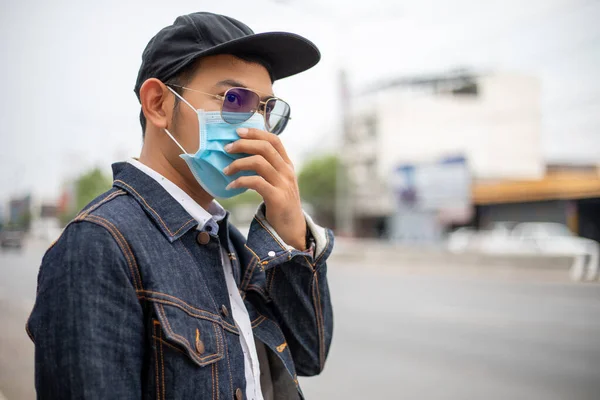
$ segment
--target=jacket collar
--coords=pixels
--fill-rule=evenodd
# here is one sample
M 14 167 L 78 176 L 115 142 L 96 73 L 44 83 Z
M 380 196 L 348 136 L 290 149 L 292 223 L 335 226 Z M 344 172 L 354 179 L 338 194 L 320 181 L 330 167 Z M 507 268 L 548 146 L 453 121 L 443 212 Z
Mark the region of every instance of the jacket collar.
M 113 173 L 113 186 L 118 187 L 130 194 L 140 205 L 155 223 L 168 240 L 172 242 L 178 239 L 190 230 L 198 225 L 197 221 L 157 182 L 152 178 L 132 165 L 125 162 L 120 162 L 112 165 Z

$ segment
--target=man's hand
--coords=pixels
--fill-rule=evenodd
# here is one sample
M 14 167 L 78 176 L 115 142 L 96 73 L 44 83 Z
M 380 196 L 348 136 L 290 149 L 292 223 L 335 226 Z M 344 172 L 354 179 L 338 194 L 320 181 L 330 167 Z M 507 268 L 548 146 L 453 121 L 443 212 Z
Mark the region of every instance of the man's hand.
M 299 250 L 305 250 L 306 226 L 305 218 L 302 210 L 298 185 L 293 165 L 286 153 L 285 149 L 278 136 L 268 132 L 252 128 L 239 128 L 237 132 L 241 139 L 225 146 L 225 150 L 230 153 L 245 153 L 251 155 L 232 162 L 223 172 L 227 175 L 232 175 L 240 171 L 254 171 L 259 175 L 253 176 L 243 176 L 230 183 L 229 188 L 236 188 L 243 187 L 255 190 L 262 196 L 266 207 L 266 219 L 285 243 Z

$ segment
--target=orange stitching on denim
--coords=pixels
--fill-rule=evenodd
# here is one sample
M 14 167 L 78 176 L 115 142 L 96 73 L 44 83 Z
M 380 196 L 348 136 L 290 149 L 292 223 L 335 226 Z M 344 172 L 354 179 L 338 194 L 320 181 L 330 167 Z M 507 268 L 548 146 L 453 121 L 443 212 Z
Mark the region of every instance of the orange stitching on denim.
M 254 273 L 254 271 L 259 262 L 261 265 L 265 265 L 269 263 L 282 257 L 290 255 L 289 254 L 289 252 L 288 252 L 277 257 L 271 260 L 267 261 L 260 262 L 260 259 L 247 245 L 243 245 L 253 253 L 256 258 L 256 264 L 252 265 L 251 269 L 247 270 L 246 275 L 245 273 L 244 279 L 241 286 L 245 289 L 244 290 L 248 288 L 250 279 L 251 279 Z M 264 271 L 264 268 L 261 269 Z
M 275 279 L 275 275 L 277 271 L 277 268 L 271 269 L 272 273 L 271 274 L 271 279 L 268 288 L 268 293 L 271 293 L 272 291 L 272 287 Z
M 127 193 L 120 189 L 112 193 L 95 205 L 88 208 L 87 210 L 83 210 L 72 219 L 64 228 L 59 237 L 54 240 L 47 249 L 46 252 L 47 252 L 54 247 L 66 229 L 71 223 L 83 220 L 81 217 L 85 214 L 88 209 L 90 213 L 91 212 L 98 208 L 101 205 L 115 197 L 122 195 Z
M 240 290 L 246 290 L 249 283 L 250 282 L 251 274 L 257 262 L 255 258 L 252 258 L 252 261 L 246 266 L 246 270 L 240 284 Z
M 88 216 L 86 220 L 97 224 L 102 226 L 108 230 L 111 235 L 115 240 L 121 249 L 128 265 L 131 273 L 134 286 L 138 290 L 138 285 L 131 261 L 129 257 L 129 252 L 126 251 L 124 246 L 119 237 L 115 233 L 113 229 L 101 219 L 95 216 Z
M 212 364 L 211 367 L 211 376 L 212 390 L 212 394 L 211 399 L 214 400 L 215 400 L 215 364 Z
M 216 378 L 217 397 L 217 400 L 220 398 L 220 394 L 219 377 L 219 373 L 218 368 L 219 370 L 218 362 L 217 362 L 213 364 L 215 366 Z
M 142 285 L 141 280 L 135 259 L 127 242 L 123 236 L 113 224 L 103 218 L 91 215 L 88 215 L 85 220 L 99 224 L 103 226 L 110 232 L 113 237 L 117 242 L 123 253 L 129 266 L 135 288 L 138 289 L 138 287 L 143 289 Z M 137 277 L 139 280 L 139 287 L 138 282 L 136 279 L 136 275 L 134 271 L 134 266 L 137 271 Z M 115 236 L 115 230 L 117 235 L 118 237 Z
M 123 243 L 122 236 L 119 236 L 115 231 L 114 225 L 110 224 L 103 218 L 91 215 L 80 221 L 86 221 L 95 223 L 102 226 L 107 229 L 120 247 L 127 262 L 131 273 L 134 285 L 137 291 L 138 285 L 138 281 L 136 280 L 136 276 L 134 272 L 130 257 L 133 257 L 128 250 L 127 252 L 127 242 Z
M 62 231 L 61 233 L 50 245 L 47 249 L 46 252 L 47 252 L 55 246 L 58 241 L 62 236 Z M 64 233 L 64 230 L 63 231 Z
M 255 328 L 257 327 L 263 322 L 267 319 L 267 317 L 263 315 L 258 316 L 255 320 L 251 322 L 251 328 Z
M 230 386 L 230 392 L 233 396 L 234 394 L 232 378 L 232 373 L 230 363 L 229 353 L 228 346 L 227 342 L 225 340 L 225 351 L 227 360 L 229 376 Z
M 322 307 L 320 297 L 320 290 L 319 285 L 318 276 L 315 272 L 314 276 L 316 285 L 315 284 L 317 295 L 318 300 L 318 304 L 317 319 L 320 315 L 320 321 L 321 331 L 317 334 L 319 334 L 320 344 L 319 351 L 320 365 L 321 370 L 324 365 L 325 341 L 324 336 L 325 334 L 324 329 L 324 321 L 322 311 Z
M 263 261 L 262 260 L 261 265 L 267 265 L 272 262 L 280 259 L 284 257 L 290 257 L 291 253 L 290 252 L 286 250 L 286 253 L 284 253 L 276 257 L 269 260 Z
M 312 264 L 306 255 L 303 255 L 303 256 L 310 268 L 311 272 L 314 272 L 315 268 L 315 265 Z
M 208 317 L 192 313 L 184 308 L 179 304 L 166 300 L 154 298 L 152 297 L 138 296 L 138 300 L 147 300 L 153 302 L 162 304 L 166 304 L 174 306 L 180 309 L 189 315 L 195 318 L 206 320 L 217 324 L 221 326 L 225 329 L 235 334 L 239 334 L 238 330 L 234 326 L 230 324 L 226 324 L 221 320 L 214 320 Z
M 155 352 L 155 371 L 156 387 L 157 399 L 160 400 L 160 393 L 158 370 L 159 372 L 158 361 L 158 353 L 157 346 L 158 346 L 155 341 L 154 354 Z M 156 324 L 154 327 L 154 334 L 156 334 Z
M 162 344 L 162 340 L 159 341 L 161 342 L 160 349 L 160 356 L 161 360 L 162 376 L 161 378 L 162 382 L 162 391 L 163 399 L 167 400 L 166 399 L 165 379 L 164 364 L 164 360 Z M 159 332 L 160 337 L 162 338 L 162 328 Z
M 263 296 L 268 297 L 264 289 L 260 286 L 253 284 L 249 284 L 247 290 L 253 289 L 258 292 L 262 294 Z
M 88 216 L 90 217 L 97 218 L 103 220 L 108 224 L 112 226 L 117 233 L 121 238 L 126 246 L 127 251 L 129 252 L 132 263 L 135 268 L 137 278 L 139 282 L 139 286 L 142 290 L 143 289 L 143 285 L 140 273 L 139 274 L 139 269 L 133 253 L 127 241 L 124 237 L 124 236 L 114 224 L 107 220 L 101 217 L 95 216 Z
M 111 222 L 101 217 L 97 216 L 88 216 L 91 218 L 95 218 L 103 220 L 108 224 L 111 225 L 116 232 L 121 238 L 123 242 L 126 246 L 126 248 L 129 253 L 132 263 L 135 268 L 137 278 L 139 282 L 139 286 L 142 290 L 143 288 L 142 280 L 141 278 L 135 257 L 127 241 L 124 237 L 124 236 L 115 225 Z
M 286 249 L 283 245 L 273 234 L 260 220 L 260 219 L 255 216 L 254 218 L 262 227 L 262 228 L 266 230 L 269 234 L 276 242 L 281 248 L 282 250 L 287 251 L 287 247 Z
M 175 236 L 183 229 L 189 224 L 196 221 L 194 218 L 192 218 L 185 223 L 176 231 L 171 235 L 174 236 Z
M 253 275 L 257 265 L 259 264 L 257 262 L 253 264 L 247 275 L 247 277 L 244 287 L 243 285 L 243 289 L 245 292 Z
M 89 214 L 95 210 L 103 204 L 120 195 L 125 194 L 127 193 L 121 189 L 116 190 L 116 191 L 109 194 L 103 199 L 101 200 L 97 203 L 91 206 L 87 209 L 82 211 L 73 219 L 77 220 L 81 220 L 83 219 Z
M 196 261 L 196 260 L 191 253 L 183 243 L 181 243 L 181 245 L 188 254 L 194 263 L 198 268 L 200 272 L 201 270 L 200 266 Z M 218 308 L 210 291 L 206 291 L 209 293 L 209 297 L 211 301 L 213 304 L 215 310 L 219 309 Z
M 248 248 L 247 244 L 244 244 L 244 247 L 252 253 L 256 259 L 260 261 L 260 259 L 256 253 L 249 247 Z
M 315 293 L 317 289 L 316 288 L 316 282 L 313 278 L 312 283 L 312 288 L 311 293 L 313 301 L 313 305 L 315 310 L 315 315 L 317 332 L 317 336 L 319 339 L 319 347 L 320 347 L 320 336 L 321 332 L 320 327 L 320 319 L 318 315 L 318 309 L 319 305 L 317 303 L 317 299 Z M 320 348 L 319 349 L 319 364 L 321 361 L 321 353 Z
M 323 250 L 319 256 L 315 261 L 315 267 L 318 262 L 323 256 L 327 251 L 330 245 L 329 233 L 328 235 L 327 231 L 325 235 L 326 237 L 326 244 Z
M 215 334 L 215 336 L 217 340 L 217 352 L 221 352 L 223 349 L 223 343 L 222 341 L 223 339 L 217 330 L 216 324 L 213 323 L 213 330 Z
M 187 353 L 173 345 L 168 343 L 168 342 L 153 335 L 152 338 L 161 341 L 162 344 L 167 346 L 177 351 L 182 354 L 187 356 Z
M 186 306 L 196 311 L 203 313 L 210 314 L 208 315 L 213 316 L 218 320 L 220 320 L 220 316 L 218 314 L 212 313 L 208 311 L 203 310 L 190 305 L 184 301 L 179 298 L 165 293 L 148 290 L 138 290 L 135 292 L 140 293 L 143 295 L 148 294 L 152 294 L 164 296 L 178 301 L 182 303 Z
M 188 355 L 192 356 L 192 358 L 197 359 L 198 362 L 206 365 L 209 361 L 213 361 L 213 359 L 219 359 L 222 357 L 219 352 L 217 348 L 217 353 L 208 355 L 204 357 L 198 357 L 192 350 L 192 348 L 188 340 L 180 335 L 174 332 L 171 327 L 165 312 L 161 304 L 160 309 L 162 311 L 162 315 L 166 322 L 169 333 L 176 338 L 183 342 L 185 342 L 184 347 L 186 347 L 189 351 Z
M 169 333 L 173 336 L 180 339 L 183 342 L 185 342 L 184 347 L 186 343 L 187 345 L 186 347 L 188 350 L 192 348 L 188 340 L 185 338 L 175 333 L 172 329 L 169 322 L 163 307 L 162 305 L 158 307 L 159 312 L 163 317 L 166 323 Z M 191 355 L 194 352 L 190 352 Z
M 174 236 L 180 231 L 188 224 L 193 221 L 195 220 L 193 219 L 192 219 L 188 221 L 174 233 L 172 233 L 168 227 L 166 225 L 160 216 L 147 202 L 144 197 L 139 194 L 135 189 L 126 183 L 121 180 L 115 180 L 114 183 L 118 182 L 122 184 L 134 192 L 143 202 L 156 216 L 159 220 L 160 222 L 172 237 Z
M 253 262 L 257 263 L 261 260 L 260 259 L 245 243 L 244 245 L 253 255 L 253 259 L 252 257 L 250 264 L 246 265 L 246 270 L 243 277 L 241 281 L 240 287 L 245 289 L 247 286 L 251 277 L 251 273 L 252 273 L 255 266 L 252 264 Z

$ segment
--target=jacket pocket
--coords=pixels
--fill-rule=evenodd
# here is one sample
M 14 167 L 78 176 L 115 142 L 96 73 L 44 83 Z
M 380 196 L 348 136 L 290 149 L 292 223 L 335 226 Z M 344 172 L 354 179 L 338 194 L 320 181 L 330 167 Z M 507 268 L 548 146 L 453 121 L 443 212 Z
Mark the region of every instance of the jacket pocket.
M 224 331 L 222 327 L 217 320 L 205 316 L 197 315 L 193 315 L 189 312 L 176 306 L 167 305 L 155 302 L 154 308 L 162 330 L 163 338 L 167 343 L 175 345 L 184 351 L 195 364 L 202 367 L 217 362 L 225 357 Z

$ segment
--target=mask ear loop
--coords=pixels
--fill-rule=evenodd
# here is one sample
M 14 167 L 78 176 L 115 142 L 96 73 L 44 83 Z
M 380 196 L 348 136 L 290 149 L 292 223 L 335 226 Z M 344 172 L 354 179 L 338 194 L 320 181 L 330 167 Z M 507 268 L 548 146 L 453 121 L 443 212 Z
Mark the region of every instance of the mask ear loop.
M 164 130 L 167 134 L 175 143 L 182 151 L 184 154 L 188 154 L 185 150 L 173 136 L 166 128 Z
M 197 112 L 197 110 L 185 99 L 170 87 L 168 86 L 166 87 L 176 96 L 182 101 L 195 111 Z M 182 151 L 185 154 L 189 154 L 180 144 L 169 131 L 165 128 L 164 130 L 168 135 L 176 144 Z

